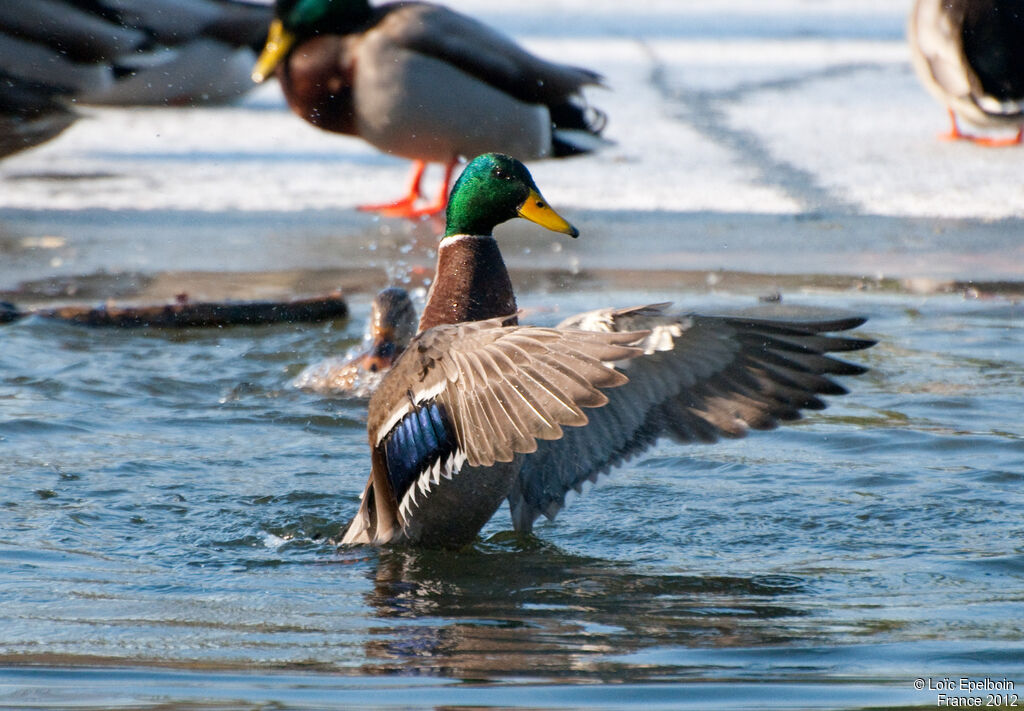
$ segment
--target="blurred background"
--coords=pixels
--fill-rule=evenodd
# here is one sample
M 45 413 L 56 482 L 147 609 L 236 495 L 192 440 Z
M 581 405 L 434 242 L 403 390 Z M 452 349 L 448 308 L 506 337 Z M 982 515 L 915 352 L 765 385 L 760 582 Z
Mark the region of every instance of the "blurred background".
M 951 280 L 1011 280 L 1019 277 L 1021 246 L 1014 236 L 1024 197 L 1018 176 L 1019 150 L 990 150 L 935 139 L 947 126 L 944 109 L 927 94 L 912 72 L 904 31 L 908 3 L 794 0 L 770 2 L 646 2 L 624 16 L 618 3 L 560 1 L 507 4 L 458 0 L 450 6 L 500 28 L 539 54 L 592 68 L 606 76 L 608 89 L 588 89 L 587 97 L 609 115 L 606 136 L 616 144 L 587 158 L 536 163 L 531 167 L 549 199 L 579 222 L 585 238 L 542 257 L 506 247 L 507 256 L 524 264 L 564 268 L 611 265 L 788 273 L 799 272 L 913 279 L 913 288 L 933 288 Z M 24 281 L 107 272 L 226 271 L 360 267 L 389 268 L 413 237 L 429 248 L 438 225 L 415 225 L 356 213 L 351 209 L 403 184 L 407 162 L 386 156 L 360 140 L 321 132 L 287 111 L 275 80 L 257 89 L 244 84 L 252 50 L 235 46 L 209 68 L 225 70 L 218 102 L 171 93 L 165 100 L 188 108 L 74 106 L 80 118 L 55 139 L 0 161 L 0 289 L 13 299 Z M 431 267 L 432 255 L 418 249 L 414 257 Z

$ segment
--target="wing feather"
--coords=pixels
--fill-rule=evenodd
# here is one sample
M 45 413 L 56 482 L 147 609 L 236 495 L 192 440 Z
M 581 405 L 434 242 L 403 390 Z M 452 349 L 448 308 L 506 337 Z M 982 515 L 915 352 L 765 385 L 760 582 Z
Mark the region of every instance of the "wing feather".
M 864 319 L 853 317 L 800 321 L 668 314 L 664 303 L 635 308 L 592 312 L 565 321 L 562 325 L 604 332 L 648 330 L 652 333 L 641 345 L 645 354 L 618 365 L 630 381 L 600 394 L 607 404 L 587 412 L 589 426 L 566 429 L 561 440 L 539 442 L 537 451 L 525 460 L 509 498 L 515 528 L 528 531 L 539 514 L 552 516 L 564 505 L 566 493 L 652 445 L 659 437 L 667 436 L 682 442 L 714 442 L 723 437 L 743 437 L 749 429 L 773 429 L 782 421 L 798 419 L 803 409 L 820 409 L 826 405 L 819 395 L 835 395 L 847 392 L 829 375 L 855 375 L 865 372 L 865 367 L 830 357 L 826 353 L 858 350 L 871 346 L 874 341 L 827 334 L 860 326 Z M 571 360 L 558 360 L 558 372 L 567 379 L 587 370 Z
M 524 453 L 532 453 L 536 448 L 536 440 L 523 424 L 528 416 L 528 412 L 521 400 L 512 390 L 509 384 L 502 381 L 494 382 L 493 387 L 498 399 L 509 418 L 509 429 L 506 433 L 512 436 L 511 446 L 514 451 Z
M 560 415 L 563 424 L 573 426 L 582 426 L 586 424 L 587 420 L 586 416 L 573 400 L 562 397 L 560 388 L 554 381 L 559 377 L 559 373 L 543 364 L 524 366 L 520 371 L 520 376 L 529 379 L 531 387 L 557 405 L 562 411 Z
M 535 451 L 537 439 L 553 439 L 563 436 L 563 426 L 577 427 L 588 422 L 581 408 L 598 406 L 607 401 L 601 390 L 624 384 L 628 378 L 603 361 L 625 360 L 640 354 L 632 345 L 645 337 L 646 333 L 594 333 L 507 325 L 500 319 L 433 328 L 416 338 L 371 399 L 368 428 L 375 447 L 390 435 L 402 418 L 433 397 L 444 404 L 453 424 L 458 444 L 470 466 L 484 466 L 513 460 L 515 454 Z

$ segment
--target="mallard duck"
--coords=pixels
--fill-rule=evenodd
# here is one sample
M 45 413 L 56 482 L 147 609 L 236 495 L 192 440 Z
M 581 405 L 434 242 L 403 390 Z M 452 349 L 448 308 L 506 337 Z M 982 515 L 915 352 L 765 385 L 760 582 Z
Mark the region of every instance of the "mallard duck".
M 342 134 L 357 135 L 384 152 L 412 159 L 415 163 L 406 196 L 393 202 L 359 208 L 393 216 L 415 217 L 443 212 L 456 160 L 496 149 L 525 160 L 590 152 L 599 144 L 605 116 L 582 102 L 581 87 L 600 84 L 602 78 L 593 71 L 539 59 L 493 29 L 445 7 L 423 2 L 396 2 L 373 7 L 365 0 L 277 0 L 266 45 L 252 73 L 254 81 L 261 82 L 275 71 L 291 110 L 317 127 Z M 420 207 L 422 175 L 428 161 L 445 165 L 443 182 L 434 202 Z
M 324 394 L 347 395 L 358 397 L 366 397 L 370 395 L 396 359 L 401 355 L 416 332 L 417 320 L 415 310 L 407 291 L 398 287 L 390 287 L 379 292 L 372 302 L 367 336 L 364 340 L 364 347 L 352 357 L 340 359 L 330 359 L 307 367 L 292 382 L 293 386 Z
M 52 139 L 77 119 L 73 104 L 177 106 L 224 101 L 238 97 L 252 86 L 247 77 L 256 54 L 253 45 L 259 44 L 271 16 L 271 8 L 232 0 L 149 0 L 129 3 L 122 0 L 32 0 L 31 2 L 0 2 L 0 157 Z
M 926 88 L 947 107 L 952 125 L 950 133 L 942 137 L 949 139 L 968 139 L 984 145 L 995 146 L 1020 144 L 1024 135 L 1024 4 L 1019 0 L 916 0 L 910 15 L 908 31 L 914 67 Z M 963 133 L 956 122 L 958 116 L 983 128 L 1016 128 L 1016 134 L 1011 138 L 978 137 Z
M 541 514 L 553 517 L 565 503 L 565 495 L 666 436 L 681 442 L 711 442 L 798 418 L 801 410 L 826 407 L 820 396 L 847 392 L 826 375 L 860 375 L 866 368 L 830 357 L 826 353 L 867 348 L 874 342 L 825 334 L 858 327 L 865 319 L 846 318 L 798 323 L 735 317 L 669 314 L 665 304 L 588 312 L 553 328 L 518 327 L 514 292 L 493 232 L 494 226 L 518 216 L 574 237 L 578 231 L 548 206 L 524 165 L 509 156 L 486 154 L 471 161 L 455 184 L 447 210 L 447 227 L 438 249 L 437 270 L 416 336 L 372 396 L 367 419 L 372 467 L 359 510 L 341 538 L 343 544 L 403 543 L 457 548 L 471 541 L 506 498 L 510 502 L 514 529 L 526 533 Z

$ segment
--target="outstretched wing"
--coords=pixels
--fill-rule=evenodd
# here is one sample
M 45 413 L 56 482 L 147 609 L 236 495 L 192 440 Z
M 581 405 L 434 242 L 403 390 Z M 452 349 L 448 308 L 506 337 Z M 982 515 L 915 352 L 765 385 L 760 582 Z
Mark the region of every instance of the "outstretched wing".
M 419 496 L 427 496 L 440 479 L 457 477 L 465 464 L 480 468 L 514 460 L 515 455 L 535 451 L 538 441 L 563 437 L 563 427 L 585 425 L 588 420 L 582 409 L 600 407 L 608 401 L 602 390 L 624 384 L 628 378 L 608 363 L 637 356 L 641 351 L 630 346 L 647 335 L 643 333 L 617 332 L 605 333 L 505 325 L 501 319 L 432 328 L 415 339 L 371 398 L 368 430 L 373 453 L 373 468 L 363 504 L 342 542 L 386 541 L 407 525 Z M 507 486 L 497 494 L 495 505 L 508 494 Z
M 651 332 L 641 345 L 646 354 L 618 366 L 629 376 L 629 383 L 608 393 L 608 405 L 591 413 L 589 427 L 569 430 L 556 442 L 540 442 L 537 451 L 525 459 L 509 499 L 515 529 L 528 531 L 541 513 L 552 518 L 564 504 L 566 494 L 652 444 L 665 435 L 681 442 L 714 442 L 720 437 L 742 437 L 748 429 L 772 429 L 781 421 L 800 418 L 800 410 L 826 407 L 819 395 L 838 395 L 847 392 L 827 375 L 857 375 L 866 368 L 825 355 L 830 352 L 858 350 L 872 346 L 874 341 L 827 335 L 859 326 L 864 319 L 852 318 L 806 322 L 773 321 L 739 317 L 667 316 L 664 303 L 635 309 L 593 312 L 576 317 L 562 325 L 610 331 L 641 329 Z

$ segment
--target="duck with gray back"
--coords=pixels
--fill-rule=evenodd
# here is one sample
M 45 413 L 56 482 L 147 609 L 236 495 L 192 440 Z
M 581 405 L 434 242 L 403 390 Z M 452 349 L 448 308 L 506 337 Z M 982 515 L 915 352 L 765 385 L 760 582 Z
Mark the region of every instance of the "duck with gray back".
M 585 85 L 600 85 L 602 77 L 589 70 L 548 61 L 532 55 L 503 34 L 471 18 L 439 5 L 423 2 L 400 2 L 372 6 L 365 0 L 278 0 L 265 48 L 253 72 L 254 81 L 262 81 L 275 72 L 293 112 L 323 130 L 359 136 L 383 152 L 415 160 L 407 195 L 393 202 L 360 207 L 386 215 L 410 217 L 441 213 L 446 205 L 449 184 L 458 159 L 497 149 L 525 160 L 587 153 L 602 145 L 603 114 L 587 105 L 580 92 Z M 420 185 L 427 162 L 443 163 L 446 171 L 436 199 L 422 207 Z

